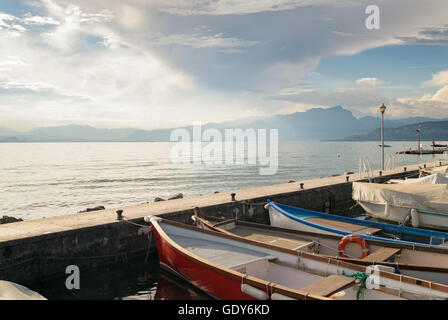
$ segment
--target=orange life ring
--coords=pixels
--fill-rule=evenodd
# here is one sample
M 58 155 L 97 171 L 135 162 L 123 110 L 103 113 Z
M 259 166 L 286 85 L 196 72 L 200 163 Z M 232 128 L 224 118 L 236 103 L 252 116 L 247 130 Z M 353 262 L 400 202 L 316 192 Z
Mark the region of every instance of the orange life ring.
M 362 255 L 360 259 L 362 259 L 366 257 L 369 253 L 368 245 L 365 239 L 358 235 L 354 234 L 349 234 L 351 235 L 347 235 L 342 238 L 338 245 L 339 257 L 348 258 L 344 253 L 346 245 L 350 242 L 354 242 L 358 243 L 361 247 L 362 251 Z

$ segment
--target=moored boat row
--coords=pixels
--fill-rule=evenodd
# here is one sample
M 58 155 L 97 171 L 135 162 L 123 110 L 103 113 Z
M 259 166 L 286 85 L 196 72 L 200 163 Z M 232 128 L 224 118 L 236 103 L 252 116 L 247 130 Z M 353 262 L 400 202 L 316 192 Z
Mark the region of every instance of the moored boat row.
M 336 299 L 352 300 L 361 299 L 448 299 L 448 286 L 438 283 L 389 272 L 374 266 L 364 266 L 304 251 L 291 249 L 259 242 L 220 232 L 204 230 L 194 227 L 154 217 L 150 217 L 150 221 L 155 235 L 160 263 L 162 267 L 178 275 L 214 297 L 221 299 L 315 299 L 319 300 Z
M 207 217 L 193 216 L 197 226 L 203 229 L 217 231 L 264 243 L 289 249 L 303 251 L 366 266 L 372 265 L 380 265 L 383 269 L 388 271 L 444 284 L 448 284 L 448 248 L 430 248 L 416 244 L 393 243 L 379 240 L 365 240 L 356 242 L 354 236 L 350 242 L 350 236 L 334 235 L 294 230 L 231 219 L 226 219 L 214 217 Z
M 188 281 L 211 296 L 220 299 L 232 299 L 289 300 L 298 299 L 331 300 L 448 299 L 448 233 L 420 228 L 429 227 L 448 230 L 448 207 L 446 173 L 432 172 L 430 176 L 423 173 L 416 179 L 391 181 L 386 184 L 353 182 L 353 197 L 370 216 L 396 222 L 391 224 L 363 219 L 357 219 L 288 206 L 268 200 L 266 207 L 269 213 L 270 226 L 230 219 L 200 216 L 195 208 L 193 219 L 196 226 L 187 225 L 154 217 L 148 218 L 155 235 L 160 263 L 163 268 Z

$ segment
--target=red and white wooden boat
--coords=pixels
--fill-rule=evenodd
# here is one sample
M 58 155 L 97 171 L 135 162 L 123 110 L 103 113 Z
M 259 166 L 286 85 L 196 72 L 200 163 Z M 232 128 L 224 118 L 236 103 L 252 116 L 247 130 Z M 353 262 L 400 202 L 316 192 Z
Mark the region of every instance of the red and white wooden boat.
M 188 281 L 213 297 L 221 299 L 315 299 L 319 300 L 332 299 L 354 300 L 362 297 L 367 300 L 412 299 L 448 299 L 448 286 L 379 270 L 374 266 L 367 267 L 316 255 L 310 253 L 277 247 L 218 232 L 199 229 L 195 227 L 152 216 L 145 220 L 151 223 L 156 242 L 161 267 Z

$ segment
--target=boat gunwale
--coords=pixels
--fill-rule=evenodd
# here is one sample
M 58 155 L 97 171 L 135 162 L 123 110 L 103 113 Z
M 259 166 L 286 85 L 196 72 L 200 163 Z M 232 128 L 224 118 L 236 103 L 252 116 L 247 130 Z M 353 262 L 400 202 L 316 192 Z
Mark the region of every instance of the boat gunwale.
M 447 248 L 439 245 L 433 245 L 403 240 L 397 240 L 385 238 L 353 232 L 350 232 L 332 228 L 316 223 L 308 221 L 304 218 L 295 216 L 294 213 L 289 213 L 278 205 L 287 207 L 297 211 L 301 211 L 305 213 L 309 213 L 308 217 L 318 217 L 361 225 L 369 227 L 376 226 L 388 231 L 401 231 L 399 230 L 408 231 L 410 234 L 429 237 L 438 235 L 442 238 L 448 240 L 448 234 L 441 232 L 429 230 L 415 230 L 412 228 L 391 225 L 377 222 L 361 220 L 355 221 L 356 219 L 333 215 L 310 210 L 297 208 L 290 206 L 277 203 L 268 200 L 269 205 L 274 206 L 275 210 L 281 214 L 292 220 L 315 228 L 342 235 L 356 234 L 368 240 L 379 240 L 387 242 L 391 242 L 405 244 L 413 244 L 425 247 L 430 247 L 443 249 Z
M 219 220 L 224 219 L 226 220 L 220 222 L 228 222 L 226 223 L 234 222 L 238 225 L 249 227 L 260 228 L 262 227 L 269 230 L 287 233 L 292 234 L 299 236 L 307 236 L 324 238 L 338 240 L 336 239 L 340 239 L 344 236 L 342 235 L 326 234 L 315 232 L 306 231 L 290 229 L 268 225 L 251 222 L 247 221 L 216 217 L 212 216 L 203 217 L 199 216 L 199 218 L 214 220 L 213 219 Z M 370 243 L 380 246 L 389 246 L 389 247 L 406 249 L 416 251 L 424 251 L 443 254 L 448 254 L 448 247 L 438 246 L 423 246 L 418 243 L 412 243 L 392 242 L 380 240 L 378 236 L 377 238 L 373 239 L 365 239 Z M 207 227 L 216 227 L 216 225 L 210 226 Z
M 187 225 L 179 222 L 158 218 L 167 224 L 178 227 L 212 235 L 230 240 L 239 241 L 252 245 L 295 255 L 298 257 L 304 257 L 312 260 L 316 260 L 330 264 L 344 267 L 356 270 L 363 273 L 367 269 L 360 265 L 333 258 L 329 258 L 310 253 L 288 249 L 267 244 L 215 231 L 201 229 L 194 226 Z M 195 260 L 204 266 L 210 266 L 213 270 L 230 275 L 232 278 L 241 279 L 240 273 L 225 267 L 222 267 L 190 253 L 171 239 L 163 230 L 160 226 L 159 227 L 165 236 L 164 238 L 171 247 L 187 258 Z M 427 288 L 431 290 L 437 290 L 443 292 L 448 293 L 448 285 L 438 283 L 399 274 L 392 273 L 380 270 L 378 275 L 385 278 Z M 296 293 L 303 298 L 307 298 L 312 296 L 305 293 L 301 293 L 300 290 L 289 288 L 276 284 L 274 284 L 272 293 L 277 291 L 273 289 L 281 289 L 286 293 Z M 267 285 L 272 284 L 264 280 L 255 278 L 249 275 L 243 279 L 247 279 L 261 288 L 265 289 Z M 319 296 L 313 296 L 319 299 Z M 260 287 L 260 282 L 262 283 Z
M 398 269 L 415 271 L 444 273 L 448 274 L 448 268 L 425 266 L 414 264 L 408 264 L 383 261 L 367 261 L 360 259 L 326 255 L 324 254 L 317 254 L 325 257 L 343 261 L 367 266 L 372 265 L 381 265 L 393 267 L 397 267 Z M 336 235 L 322 234 L 275 227 L 266 225 L 268 230 L 277 231 L 287 233 L 294 235 L 315 235 L 318 237 L 329 238 L 336 240 L 343 238 Z M 265 229 L 265 225 L 243 221 L 230 219 L 219 222 L 221 226 L 226 222 L 235 222 L 235 224 L 244 227 L 259 229 Z M 408 249 L 401 246 L 401 244 L 384 242 L 377 240 L 365 240 L 369 243 L 375 244 L 379 246 L 385 246 L 400 249 Z M 224 229 L 216 228 L 215 225 L 207 224 L 207 219 L 203 217 L 198 217 L 207 227 L 216 229 L 216 230 L 238 236 Z M 424 247 L 419 247 L 420 251 L 434 253 Z M 447 254 L 448 252 L 442 252 L 443 254 Z M 217 218 L 216 216 L 211 218 Z M 240 236 L 238 237 L 245 238 Z

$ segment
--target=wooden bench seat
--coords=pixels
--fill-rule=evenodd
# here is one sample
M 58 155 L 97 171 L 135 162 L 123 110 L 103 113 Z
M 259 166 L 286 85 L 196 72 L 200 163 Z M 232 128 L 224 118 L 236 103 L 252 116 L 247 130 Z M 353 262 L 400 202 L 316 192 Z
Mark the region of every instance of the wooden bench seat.
M 381 247 L 381 248 L 365 257 L 366 258 L 362 259 L 363 261 L 380 262 L 384 262 L 391 258 L 393 256 L 401 251 L 401 249 L 399 248 Z
M 299 290 L 309 294 L 318 295 L 322 296 L 327 297 L 339 291 L 352 286 L 356 284 L 356 282 L 354 278 L 338 275 L 332 275 L 308 286 Z

